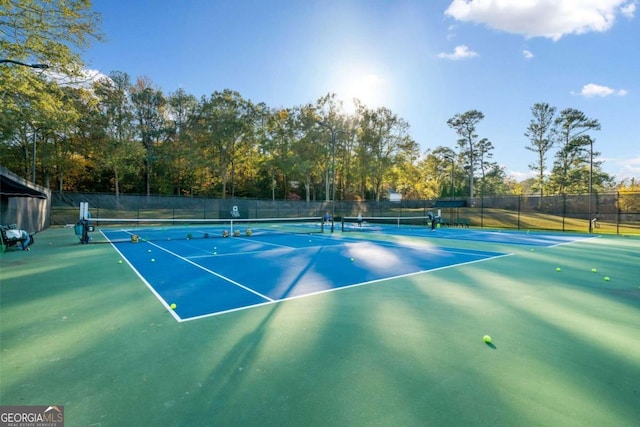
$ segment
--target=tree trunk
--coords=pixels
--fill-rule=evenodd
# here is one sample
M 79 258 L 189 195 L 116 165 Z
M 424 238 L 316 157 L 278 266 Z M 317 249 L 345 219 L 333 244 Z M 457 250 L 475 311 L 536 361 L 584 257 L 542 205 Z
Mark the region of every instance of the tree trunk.
M 118 198 L 120 193 L 119 192 L 119 180 L 118 169 L 116 168 L 114 168 L 114 180 L 115 192 L 116 198 Z

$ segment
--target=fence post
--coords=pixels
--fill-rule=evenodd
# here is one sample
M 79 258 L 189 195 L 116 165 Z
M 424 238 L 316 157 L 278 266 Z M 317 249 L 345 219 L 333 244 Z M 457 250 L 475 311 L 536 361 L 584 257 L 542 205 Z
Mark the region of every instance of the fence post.
M 518 196 L 518 205 L 517 224 L 517 229 L 520 230 L 521 228 L 521 204 L 522 194 L 521 192 Z
M 563 199 L 562 220 L 562 231 L 565 232 L 565 227 L 566 209 L 566 195 L 567 194 L 563 193 Z
M 616 224 L 616 234 L 619 235 L 619 231 L 621 215 L 621 211 L 619 199 L 620 197 L 620 193 L 618 190 L 616 193 L 616 200 L 615 202 L 617 207 Z

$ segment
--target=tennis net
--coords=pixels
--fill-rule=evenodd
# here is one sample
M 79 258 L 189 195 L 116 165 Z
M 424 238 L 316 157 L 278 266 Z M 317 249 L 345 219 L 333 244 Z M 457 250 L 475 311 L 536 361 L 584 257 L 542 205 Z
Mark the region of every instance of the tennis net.
M 321 217 L 305 217 L 303 218 L 271 218 L 249 219 L 133 219 L 111 218 L 91 218 L 88 226 L 101 231 L 110 242 L 176 240 L 181 240 L 232 237 L 246 237 L 289 234 L 302 234 L 321 233 L 325 230 Z
M 390 232 L 397 229 L 423 228 L 431 225 L 431 218 L 428 216 L 409 216 L 405 217 L 342 217 L 342 232 L 363 231 L 371 231 Z

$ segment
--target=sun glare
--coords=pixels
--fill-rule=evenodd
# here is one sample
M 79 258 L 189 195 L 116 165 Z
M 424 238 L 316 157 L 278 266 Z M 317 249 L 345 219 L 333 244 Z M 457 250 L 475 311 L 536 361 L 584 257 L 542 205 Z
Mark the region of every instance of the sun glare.
M 343 100 L 345 109 L 349 114 L 355 110 L 354 99 L 357 99 L 370 108 L 376 108 L 384 105 L 388 98 L 388 91 L 387 89 L 388 83 L 379 73 L 371 72 L 359 72 L 355 73 L 348 73 L 340 77 L 335 87 L 335 91 L 339 99 Z

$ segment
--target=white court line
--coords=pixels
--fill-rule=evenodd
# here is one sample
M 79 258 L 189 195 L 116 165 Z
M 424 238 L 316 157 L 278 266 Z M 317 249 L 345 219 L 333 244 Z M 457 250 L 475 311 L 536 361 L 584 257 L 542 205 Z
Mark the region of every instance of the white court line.
M 117 248 L 113 243 L 111 243 L 115 250 L 122 256 L 141 279 L 152 292 L 161 302 L 178 322 L 183 322 L 200 319 L 276 303 L 347 289 L 410 276 L 476 263 L 513 255 L 513 253 L 503 254 L 477 260 L 443 266 L 427 270 L 422 270 L 405 274 L 377 279 L 365 282 L 357 283 L 296 296 L 279 299 L 273 299 L 215 272 L 152 242 L 148 241 L 146 243 L 150 244 L 159 249 L 191 264 L 211 274 L 263 298 L 265 302 L 201 315 L 187 318 L 180 318 L 175 311 L 170 309 L 167 303 L 156 291 L 153 287 L 133 266 L 127 259 Z M 445 252 L 450 253 L 468 255 L 479 255 L 482 251 L 469 250 L 469 251 L 438 247 L 438 249 L 445 249 Z M 343 238 L 344 245 L 357 244 L 371 244 L 373 241 L 353 238 Z M 421 249 L 414 247 L 409 247 L 391 242 L 375 241 L 373 243 L 396 248 Z M 282 250 L 289 249 L 305 249 L 274 244 L 272 245 L 282 247 Z M 430 248 L 430 246 L 425 246 L 425 250 Z M 130 234 L 127 230 L 122 230 Z M 250 253 L 245 252 L 239 254 Z M 245 239 L 252 241 L 256 240 Z
M 213 271 L 188 259 L 156 244 L 152 242 L 147 241 L 147 243 L 188 263 L 211 274 L 228 282 L 234 285 L 252 293 L 268 301 L 274 301 L 273 299 L 239 283 L 227 277 Z
M 421 250 L 436 253 L 440 253 L 444 251 L 448 253 L 468 255 L 477 255 L 483 253 L 500 253 L 502 252 L 492 251 L 458 248 L 454 248 L 446 246 L 434 245 L 424 243 L 424 240 L 416 240 L 416 244 L 410 245 L 399 242 L 388 241 L 372 239 L 349 237 L 341 237 L 341 243 L 347 245 L 352 243 L 365 244 L 374 244 L 382 246 L 404 249 Z M 419 239 L 422 236 L 418 236 Z
M 553 245 L 547 247 L 551 248 L 564 245 L 570 244 L 583 241 L 599 238 L 601 236 L 589 236 L 583 238 L 577 239 L 570 241 L 558 243 Z
M 105 239 L 107 239 L 115 250 L 125 261 L 135 273 L 155 296 L 167 310 L 178 322 L 182 322 L 183 320 L 169 305 L 155 289 L 145 278 L 129 261 L 119 250 L 114 243 L 110 241 L 104 233 L 100 229 L 100 233 L 101 233 Z
M 466 255 L 478 255 L 482 253 L 499 253 L 494 251 L 479 251 L 471 249 L 465 249 L 453 248 L 425 245 L 409 246 L 388 242 L 364 240 L 347 240 L 331 246 L 320 245 L 297 247 L 293 247 L 277 245 L 278 249 L 266 250 L 260 250 L 237 252 L 220 253 L 216 254 L 197 255 L 185 257 L 189 259 L 195 259 L 219 257 L 244 255 L 249 254 L 259 254 L 267 252 L 271 253 L 284 252 L 288 252 L 294 250 L 301 250 L 343 246 L 352 246 L 374 244 L 379 246 L 383 246 L 391 248 L 415 250 L 418 251 L 422 250 L 426 253 L 436 254 L 445 252 L 448 253 Z
M 213 275 L 222 279 L 234 285 L 252 293 L 270 302 L 275 301 L 269 297 L 243 285 L 227 277 L 219 274 L 186 258 L 181 256 L 150 241 L 145 242 L 186 262 Z M 111 243 L 114 248 L 120 254 L 142 279 L 142 276 L 132 265 L 122 253 L 117 249 L 113 243 Z M 154 289 L 153 292 L 162 301 L 165 306 L 170 309 L 164 301 Z M 143 281 L 149 286 L 148 282 L 143 277 Z M 170 310 L 176 318 L 174 311 Z M 105 238 L 104 233 L 101 232 Z
M 314 246 L 309 246 L 299 247 L 276 244 L 253 238 L 252 239 L 239 237 L 233 237 L 234 240 L 241 240 L 253 243 L 258 243 L 267 246 L 273 246 L 279 249 L 268 251 L 270 252 L 283 251 L 287 251 L 299 249 L 315 248 L 319 247 L 318 245 Z M 195 255 L 186 258 L 190 259 L 207 258 L 214 257 L 231 256 L 248 254 L 263 253 L 267 250 L 255 250 L 253 251 L 231 252 L 219 254 L 213 254 L 213 253 L 205 255 Z
M 310 247 L 301 248 L 289 247 L 281 247 L 277 249 L 267 250 L 256 250 L 252 251 L 232 252 L 214 254 L 212 253 L 205 255 L 197 255 L 186 257 L 186 258 L 190 259 L 209 258 L 218 257 L 233 256 L 249 254 L 258 254 L 267 252 L 271 253 L 278 252 L 287 252 L 298 249 L 306 249 Z M 316 246 L 312 248 L 316 248 L 320 246 Z
M 262 244 L 270 246 L 280 247 L 281 248 L 296 249 L 296 247 L 286 246 L 288 245 L 283 245 L 267 242 L 264 241 L 259 239 L 259 236 L 255 237 L 257 238 L 251 239 L 240 237 L 234 237 L 234 239 L 252 242 L 252 243 L 257 241 Z
M 513 253 L 503 254 L 492 257 L 444 266 L 431 269 L 418 271 L 390 277 L 386 277 L 369 281 L 333 288 L 301 295 L 274 300 L 268 302 L 241 307 L 218 312 L 201 315 L 179 320 L 182 322 L 197 320 L 220 315 L 232 312 L 244 310 L 266 305 L 299 299 L 308 297 L 342 290 L 376 283 L 401 278 L 437 271 L 459 266 L 472 264 L 476 263 L 513 255 Z

